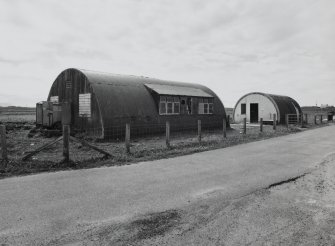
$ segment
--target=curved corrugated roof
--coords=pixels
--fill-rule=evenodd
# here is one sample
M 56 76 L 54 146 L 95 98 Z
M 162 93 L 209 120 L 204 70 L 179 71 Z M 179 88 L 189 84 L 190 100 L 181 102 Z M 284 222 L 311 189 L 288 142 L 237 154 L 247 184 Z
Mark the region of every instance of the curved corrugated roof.
M 158 106 L 152 93 L 162 93 L 174 91 L 174 95 L 179 92 L 188 96 L 193 93 L 195 97 L 214 97 L 214 108 L 216 116 L 225 117 L 225 112 L 223 104 L 214 92 L 205 86 L 199 84 L 179 82 L 150 78 L 141 76 L 123 75 L 92 71 L 81 69 L 70 68 L 65 70 L 59 75 L 54 83 L 59 80 L 64 80 L 76 78 L 85 78 L 92 90 L 98 106 L 100 114 L 102 127 L 107 127 L 119 124 L 124 118 L 137 119 L 142 122 L 147 122 L 147 118 L 151 122 L 155 122 L 159 123 L 161 117 L 158 112 Z
M 299 104 L 293 99 L 290 97 L 282 95 L 278 95 L 266 93 L 258 92 L 251 92 L 241 97 L 238 101 L 235 106 L 235 108 L 242 99 L 247 96 L 253 94 L 259 94 L 264 96 L 268 98 L 273 102 L 275 107 L 277 111 L 279 122 L 283 123 L 284 121 L 285 123 L 285 115 L 288 114 L 296 114 L 298 110 L 299 114 L 303 114 Z
M 127 114 L 130 116 L 135 115 L 151 115 L 157 111 L 153 99 L 145 85 L 151 84 L 187 87 L 203 91 L 204 93 L 213 97 L 218 98 L 215 93 L 205 86 L 193 83 L 189 83 L 170 81 L 150 78 L 141 76 L 125 75 L 112 74 L 81 69 L 75 69 L 81 72 L 86 76 L 92 87 L 100 106 L 101 113 L 105 116 L 105 120 L 118 114 L 122 115 Z M 111 104 L 113 107 L 113 115 L 109 113 Z M 220 102 L 224 111 L 221 101 Z

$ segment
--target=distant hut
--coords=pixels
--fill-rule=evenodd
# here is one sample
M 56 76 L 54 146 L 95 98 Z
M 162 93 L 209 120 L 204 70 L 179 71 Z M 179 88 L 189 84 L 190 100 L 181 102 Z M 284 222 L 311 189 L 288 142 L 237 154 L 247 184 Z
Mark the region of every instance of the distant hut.
M 308 119 L 308 122 L 313 122 L 315 116 L 319 116 L 319 118 L 322 114 L 323 120 L 333 121 L 335 113 L 335 106 L 323 105 L 321 107 L 315 106 L 303 106 L 301 107 L 303 114 L 307 115 Z
M 239 124 L 245 117 L 249 123 L 258 123 L 262 117 L 264 122 L 273 122 L 273 115 L 276 114 L 277 123 L 281 124 L 285 124 L 285 120 L 286 114 L 296 115 L 295 119 L 299 119 L 302 113 L 301 109 L 299 105 L 295 100 L 290 97 L 286 96 L 276 95 L 258 92 L 253 92 L 245 95 L 239 99 L 235 106 L 233 116 L 234 114 L 234 121 Z
M 49 92 L 48 101 L 45 105 L 51 104 L 56 105 L 69 105 L 70 122 L 72 128 L 81 130 L 93 135 L 103 138 L 114 138 L 122 136 L 126 123 L 130 123 L 132 134 L 145 134 L 164 130 L 166 121 L 170 122 L 172 130 L 196 129 L 198 119 L 202 121 L 203 127 L 222 128 L 223 120 L 226 118 L 224 106 L 215 93 L 208 88 L 202 85 L 178 82 L 167 81 L 143 77 L 119 75 L 71 68 L 61 72 L 54 82 Z M 60 121 L 61 116 L 55 121 Z

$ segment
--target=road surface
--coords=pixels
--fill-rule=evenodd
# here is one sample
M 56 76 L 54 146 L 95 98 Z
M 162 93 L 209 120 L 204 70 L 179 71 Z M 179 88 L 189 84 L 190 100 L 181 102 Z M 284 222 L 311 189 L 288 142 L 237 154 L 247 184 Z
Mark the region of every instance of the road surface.
M 140 163 L 127 166 L 99 168 L 85 170 L 65 171 L 10 178 L 0 180 L 0 242 L 7 244 L 23 244 L 34 245 L 57 244 L 63 238 L 67 238 L 103 224 L 110 224 L 128 221 L 137 216 L 149 213 L 157 212 L 179 208 L 196 202 L 216 193 L 227 198 L 240 197 L 282 181 L 310 172 L 322 161 L 324 157 L 334 152 L 335 126 L 329 126 L 286 136 L 210 151 L 174 158 Z

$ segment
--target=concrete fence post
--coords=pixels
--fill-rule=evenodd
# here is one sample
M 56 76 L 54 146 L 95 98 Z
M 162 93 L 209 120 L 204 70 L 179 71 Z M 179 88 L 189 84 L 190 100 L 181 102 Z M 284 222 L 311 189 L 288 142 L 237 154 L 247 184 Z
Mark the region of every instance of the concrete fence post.
M 69 153 L 70 155 L 69 147 L 70 131 L 70 126 L 68 125 L 63 125 L 63 154 L 64 160 L 65 162 L 69 162 Z
M 166 147 L 169 148 L 170 148 L 170 122 L 168 121 L 166 121 Z
M 226 138 L 227 137 L 226 133 L 227 127 L 227 123 L 226 119 L 223 119 L 223 138 Z
M 246 134 L 246 123 L 247 119 L 245 117 L 243 120 L 243 134 Z
M 276 114 L 273 114 L 273 130 L 276 130 L 277 120 L 276 118 Z
M 128 123 L 126 123 L 125 136 L 125 141 L 126 153 L 130 153 L 130 124 Z
M 260 118 L 260 132 L 263 132 L 263 118 Z
M 0 125 L 0 131 L 1 145 L 2 159 L 6 161 L 8 160 L 7 148 L 6 137 L 6 126 L 4 125 Z
M 201 120 L 198 120 L 198 140 L 200 144 L 201 141 Z

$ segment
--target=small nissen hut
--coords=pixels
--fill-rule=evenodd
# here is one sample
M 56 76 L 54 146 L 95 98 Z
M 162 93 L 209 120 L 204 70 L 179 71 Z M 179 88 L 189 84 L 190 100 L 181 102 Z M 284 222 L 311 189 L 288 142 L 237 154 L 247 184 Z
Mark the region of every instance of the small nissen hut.
M 293 99 L 287 96 L 276 95 L 264 93 L 256 92 L 252 92 L 241 97 L 236 104 L 234 110 L 233 116 L 236 123 L 241 123 L 245 117 L 249 123 L 258 123 L 262 117 L 264 122 L 273 122 L 273 114 L 276 114 L 277 123 L 285 124 L 286 114 L 293 114 L 299 117 L 302 113 L 301 109 L 298 103 Z
M 170 122 L 171 130 L 196 129 L 198 118 L 202 121 L 203 128 L 210 124 L 211 128 L 218 127 L 222 127 L 223 121 L 226 117 L 224 107 L 222 103 L 215 93 L 208 88 L 202 85 L 178 82 L 167 81 L 143 77 L 118 75 L 71 68 L 61 72 L 54 82 L 50 90 L 48 98 L 48 102 L 44 103 L 44 107 L 53 108 L 49 105 L 69 105 L 67 111 L 70 116 L 71 127 L 75 129 L 80 129 L 103 138 L 110 138 L 123 132 L 126 123 L 130 123 L 132 134 L 137 133 L 154 131 L 165 125 L 166 120 Z M 59 121 L 63 117 L 58 117 L 55 121 Z M 48 114 L 52 113 L 52 109 Z

